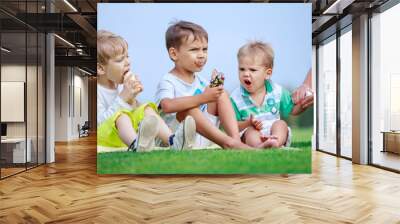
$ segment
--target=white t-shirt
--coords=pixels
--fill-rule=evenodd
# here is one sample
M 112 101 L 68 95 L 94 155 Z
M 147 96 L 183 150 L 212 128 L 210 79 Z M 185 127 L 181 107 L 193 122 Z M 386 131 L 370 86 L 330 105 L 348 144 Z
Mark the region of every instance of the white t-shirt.
M 208 82 L 199 75 L 195 75 L 193 83 L 188 83 L 180 79 L 171 73 L 168 73 L 162 77 L 157 87 L 155 99 L 156 104 L 159 105 L 162 99 L 169 98 L 173 99 L 177 97 L 190 96 L 194 96 L 203 93 L 209 82 Z M 168 126 L 174 131 L 176 128 L 177 123 L 175 122 L 176 118 L 176 113 L 171 113 L 167 114 L 161 113 L 161 115 L 165 121 Z M 201 111 L 205 112 L 207 108 L 206 103 L 200 106 Z
M 98 126 L 107 119 L 111 117 L 113 115 L 118 111 L 122 109 L 126 109 L 131 110 L 133 109 L 131 105 L 125 102 L 119 95 L 120 90 L 116 89 L 115 90 L 102 87 L 101 85 L 97 85 L 97 126 Z

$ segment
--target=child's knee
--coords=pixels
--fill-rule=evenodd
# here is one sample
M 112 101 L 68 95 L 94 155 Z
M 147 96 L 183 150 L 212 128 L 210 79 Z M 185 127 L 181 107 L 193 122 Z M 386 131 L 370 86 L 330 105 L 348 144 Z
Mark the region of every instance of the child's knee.
M 146 106 L 144 110 L 145 115 L 156 115 L 157 114 L 153 108 L 149 106 Z
M 217 104 L 214 102 L 210 103 L 208 103 L 207 106 L 207 111 L 208 113 L 213 115 L 216 116 L 218 115 L 218 111 Z
M 187 113 L 190 115 L 200 113 L 202 113 L 200 109 L 197 107 L 189 109 L 188 108 Z
M 272 127 L 285 128 L 287 129 L 288 127 L 287 123 L 283 120 L 279 120 L 275 121 L 272 125 Z
M 191 115 L 195 120 L 195 122 L 198 117 L 200 112 L 200 114 L 202 113 L 199 108 L 192 108 L 190 109 L 179 112 L 176 113 L 176 120 L 180 122 L 186 118 L 186 116 Z
M 179 112 L 176 113 L 176 119 L 180 122 L 186 118 L 186 116 L 191 115 L 196 121 L 196 117 L 197 117 L 202 113 L 199 108 L 193 108 Z
M 117 122 L 130 120 L 129 116 L 127 114 L 123 113 L 122 112 L 120 116 L 118 116 L 118 118 L 116 120 Z
M 119 115 L 115 121 L 116 128 L 119 129 L 120 126 L 125 123 L 130 122 L 131 122 L 130 117 L 126 114 L 125 113 L 121 113 L 121 115 Z
M 229 95 L 226 90 L 224 90 L 221 95 L 220 97 L 224 98 L 228 98 L 229 100 Z
M 229 102 L 230 105 L 231 101 L 230 103 L 230 97 L 226 90 L 220 95 L 220 97 L 218 99 L 218 103 L 222 103 Z

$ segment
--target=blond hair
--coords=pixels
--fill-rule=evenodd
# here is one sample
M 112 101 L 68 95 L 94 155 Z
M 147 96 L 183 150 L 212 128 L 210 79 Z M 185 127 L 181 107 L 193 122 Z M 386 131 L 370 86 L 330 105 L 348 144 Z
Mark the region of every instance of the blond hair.
M 173 47 L 177 49 L 183 44 L 183 39 L 187 40 L 191 34 L 192 35 L 193 35 L 195 39 L 194 40 L 202 39 L 203 38 L 208 41 L 208 35 L 204 28 L 197 24 L 191 22 L 185 21 L 178 21 L 173 24 L 167 29 L 165 37 L 166 39 L 166 46 L 168 51 L 170 49 L 169 48 Z
M 108 60 L 113 57 L 120 54 L 124 54 L 127 52 L 128 46 L 127 42 L 120 36 L 117 35 L 111 32 L 104 30 L 99 30 L 97 33 L 97 62 L 101 64 L 107 64 Z
M 239 49 L 237 56 L 238 60 L 241 57 L 245 56 L 249 56 L 254 57 L 260 55 L 262 56 L 263 65 L 264 65 L 269 68 L 273 68 L 274 58 L 274 53 L 273 49 L 270 44 L 262 42 L 263 41 L 251 41 L 246 44 Z

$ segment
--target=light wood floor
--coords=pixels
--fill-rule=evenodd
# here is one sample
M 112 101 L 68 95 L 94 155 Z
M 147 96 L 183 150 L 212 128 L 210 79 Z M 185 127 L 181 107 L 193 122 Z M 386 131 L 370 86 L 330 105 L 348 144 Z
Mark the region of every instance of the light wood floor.
M 351 162 L 318 152 L 313 153 L 313 173 L 309 175 L 245 175 L 223 176 L 140 176 L 128 175 L 100 176 L 96 174 L 96 141 L 95 136 L 67 144 L 56 144 L 56 163 L 40 167 L 0 181 L 0 223 L 178 223 L 374 223 L 400 223 L 400 175 L 369 166 L 352 165 Z
M 10 168 L 1 168 L 1 178 L 4 178 L 17 173 L 25 171 L 26 169 L 24 165 L 20 165 L 20 167 Z M 27 169 L 31 169 L 36 167 L 38 165 L 34 164 L 29 164 L 27 168 Z
M 1 176 L 2 178 L 5 177 L 9 176 L 13 174 L 15 174 L 22 171 L 26 170 L 25 167 L 23 168 L 1 168 Z

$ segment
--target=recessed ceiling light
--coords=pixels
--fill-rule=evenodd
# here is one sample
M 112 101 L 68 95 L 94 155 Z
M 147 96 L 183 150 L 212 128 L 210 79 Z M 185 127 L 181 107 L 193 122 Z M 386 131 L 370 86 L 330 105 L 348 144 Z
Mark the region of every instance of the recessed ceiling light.
M 74 48 L 75 48 L 75 45 L 74 45 L 65 39 L 60 36 L 56 34 L 53 35 L 68 45 Z
M 10 53 L 12 51 L 4 47 L 1 47 L 1 51 L 3 51 L 7 53 Z
M 69 2 L 67 1 L 69 0 L 64 0 L 64 1 L 73 11 L 78 12 L 78 10 Z
M 79 70 L 84 73 L 89 75 L 89 76 L 93 75 L 87 71 L 82 69 L 78 67 L 78 71 Z
M 322 14 L 326 15 L 329 14 L 342 14 L 344 9 L 354 2 L 356 0 L 337 0 L 327 8 Z

